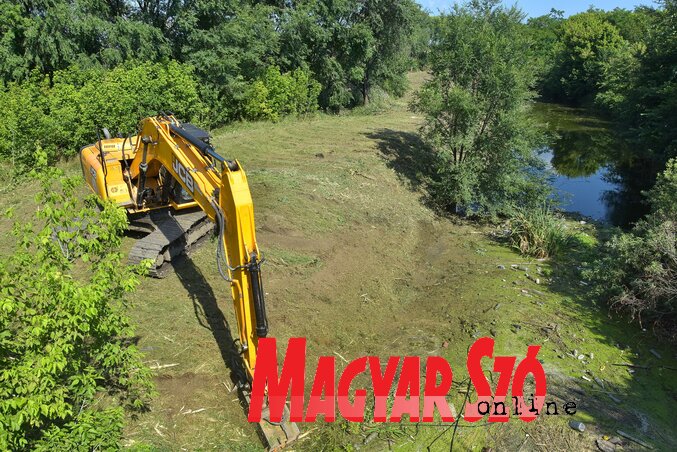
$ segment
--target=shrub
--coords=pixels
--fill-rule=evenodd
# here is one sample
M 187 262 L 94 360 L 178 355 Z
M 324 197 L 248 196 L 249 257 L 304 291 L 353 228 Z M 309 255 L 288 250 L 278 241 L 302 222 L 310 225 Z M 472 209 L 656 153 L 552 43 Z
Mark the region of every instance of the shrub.
M 42 189 L 37 200 L 41 207 L 35 217 L 36 228 L 31 224 L 17 224 L 14 229 L 18 244 L 13 254 L 0 260 L 0 450 L 72 450 L 117 449 L 122 430 L 124 410 L 141 410 L 146 406 L 151 389 L 150 370 L 142 363 L 140 353 L 133 343 L 133 331 L 125 311 L 125 295 L 135 289 L 138 282 L 136 275 L 123 264 L 120 251 L 121 235 L 126 226 L 126 213 L 109 203 L 101 204 L 93 197 L 82 203 L 74 197 L 75 179 L 62 179 L 55 170 L 40 175 Z M 37 160 L 46 163 L 46 154 L 39 152 Z
M 73 155 L 84 145 L 93 142 L 97 136 L 97 131 L 106 126 L 112 133 L 119 132 L 126 134 L 134 133 L 139 120 L 160 111 L 172 111 L 185 120 L 198 119 L 203 110 L 191 68 L 176 62 L 127 64 L 108 71 L 97 69 L 83 70 L 75 67 L 55 73 L 52 86 L 45 77 L 35 77 L 23 84 L 12 84 L 0 94 L 0 103 L 4 107 L 5 118 L 0 125 L 0 156 L 13 162 L 23 172 L 33 167 L 34 151 L 37 144 L 46 151 L 50 162 Z
M 677 220 L 677 157 L 667 162 L 665 171 L 658 175 L 656 185 L 646 195 L 650 202 L 653 210 L 655 214 L 662 218 Z
M 615 309 L 628 313 L 642 325 L 651 324 L 658 333 L 677 339 L 677 202 L 674 195 L 677 188 L 677 160 L 673 159 L 668 164 L 665 172 L 659 176 L 656 186 L 647 193 L 652 206 L 652 213 L 636 225 L 631 232 L 615 234 L 600 250 L 599 257 L 583 275 L 592 283 L 594 294 L 606 301 Z
M 33 164 L 35 147 L 43 147 L 52 161 L 56 153 L 55 142 L 57 119 L 49 115 L 49 97 L 50 89 L 47 79 L 34 79 L 21 85 L 10 84 L 6 90 L 0 92 L 0 104 L 3 108 L 4 117 L 0 124 L 0 157 L 9 162 L 22 173 Z
M 244 118 L 252 120 L 279 120 L 282 116 L 295 115 L 302 115 L 316 111 L 318 107 L 317 101 L 321 88 L 318 82 L 314 80 L 309 72 L 302 69 L 297 69 L 291 72 L 282 74 L 277 66 L 271 66 L 266 71 L 264 75 L 250 84 L 244 94 L 243 106 Z
M 387 91 L 377 86 L 372 88 L 370 93 L 369 102 L 364 105 L 361 105 L 354 108 L 351 113 L 357 115 L 372 115 L 384 113 L 392 108 L 394 103 L 392 97 Z
M 673 221 L 658 221 L 655 217 L 637 224 L 631 233 L 618 233 L 603 245 L 599 257 L 583 275 L 592 283 L 594 294 L 609 303 L 613 309 L 626 312 L 644 326 L 652 324 L 657 332 L 677 338 L 677 329 L 675 325 L 677 317 L 677 224 Z
M 568 230 L 562 218 L 554 213 L 550 208 L 545 206 L 535 209 L 521 209 L 510 219 L 510 243 L 523 254 L 537 258 L 545 258 L 553 256 L 563 249 L 571 241 L 571 234 Z

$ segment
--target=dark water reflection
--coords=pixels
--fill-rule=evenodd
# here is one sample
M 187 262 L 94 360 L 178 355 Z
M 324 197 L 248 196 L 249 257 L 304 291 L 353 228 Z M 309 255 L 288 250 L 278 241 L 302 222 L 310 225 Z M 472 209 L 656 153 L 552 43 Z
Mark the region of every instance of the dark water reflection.
M 649 173 L 643 170 L 641 165 L 633 160 L 627 143 L 620 139 L 609 123 L 591 114 L 584 109 L 567 107 L 554 104 L 537 103 L 534 109 L 534 113 L 539 121 L 546 123 L 555 136 L 551 140 L 549 147 L 543 150 L 542 157 L 551 164 L 556 175 L 554 185 L 560 198 L 564 210 L 581 213 L 582 215 L 623 227 L 627 227 L 646 213 L 647 207 L 642 201 L 641 191 L 648 189 Z

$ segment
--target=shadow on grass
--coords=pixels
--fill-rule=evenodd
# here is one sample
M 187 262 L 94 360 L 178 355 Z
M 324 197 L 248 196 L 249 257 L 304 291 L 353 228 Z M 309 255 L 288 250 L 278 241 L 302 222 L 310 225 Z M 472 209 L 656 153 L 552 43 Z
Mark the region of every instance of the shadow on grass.
M 247 381 L 246 373 L 237 349 L 236 342 L 231 333 L 227 320 L 218 305 L 217 298 L 213 290 L 201 271 L 189 257 L 182 257 L 174 266 L 175 273 L 188 293 L 193 305 L 196 317 L 201 326 L 207 329 L 211 332 L 218 347 L 224 363 L 231 372 L 231 380 L 238 385 Z
M 380 129 L 374 132 L 366 134 L 367 138 L 377 141 L 377 147 L 385 159 L 388 167 L 393 169 L 397 172 L 398 176 L 411 190 L 415 191 L 425 187 L 428 181 L 435 179 L 436 175 L 434 164 L 435 153 L 432 148 L 426 145 L 416 133 L 406 132 L 389 129 Z

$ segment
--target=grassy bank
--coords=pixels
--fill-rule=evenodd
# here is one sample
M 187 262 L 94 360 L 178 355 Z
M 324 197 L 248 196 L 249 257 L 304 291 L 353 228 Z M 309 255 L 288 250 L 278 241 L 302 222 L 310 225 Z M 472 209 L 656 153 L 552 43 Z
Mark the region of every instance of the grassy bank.
M 415 134 L 421 120 L 406 109 L 406 99 L 375 115 L 320 116 L 302 121 L 237 125 L 214 132 L 214 143 L 222 154 L 239 159 L 248 174 L 255 203 L 259 244 L 267 255 L 264 277 L 272 333 L 283 345 L 289 337 L 308 337 L 308 375 L 319 356 L 334 355 L 340 368 L 346 360 L 367 355 L 442 355 L 452 363 L 455 383 L 453 397 L 457 409 L 461 407 L 466 350 L 478 336 L 495 336 L 498 354 L 524 357 L 528 344 L 540 344 L 551 400 L 575 401 L 580 410 L 576 418 L 589 426 L 583 434 L 568 428 L 568 416 L 542 418 L 530 425 L 516 421 L 476 429 L 477 425 L 461 423 L 455 441 L 460 450 L 493 446 L 501 450 L 594 450 L 594 439 L 621 429 L 665 450 L 677 447 L 670 408 L 677 388 L 676 373 L 658 366 L 677 367 L 670 344 L 657 344 L 650 334 L 621 319 L 608 317 L 606 309 L 591 302 L 579 275 L 597 234 L 592 226 L 571 223 L 579 238 L 557 261 L 529 261 L 494 236 L 494 230 L 437 217 L 425 205 L 421 176 L 427 173 L 426 152 Z M 228 287 L 215 270 L 215 243 L 207 243 L 165 280 L 146 279 L 134 297 L 133 315 L 138 325 L 139 344 L 157 375 L 158 395 L 150 412 L 128 423 L 125 445 L 174 450 L 188 449 L 251 450 L 260 446 L 231 387 L 228 364 L 233 357 L 230 330 L 235 327 Z M 346 425 L 345 423 L 302 425 L 305 436 L 298 449 L 345 448 L 419 450 L 432 443 L 431 450 L 448 450 L 452 432 L 441 426 Z M 35 208 L 27 185 L 0 193 L 1 206 L 16 205 L 17 218 L 27 218 Z M 650 369 L 632 369 L 613 364 L 629 363 Z M 11 240 L 3 233 L 0 244 L 6 250 Z M 68 162 L 67 171 L 77 173 L 80 165 Z M 2 218 L 0 228 L 7 232 L 11 222 Z M 361 443 L 375 431 L 378 435 L 366 446 Z M 511 269 L 512 263 L 529 270 Z

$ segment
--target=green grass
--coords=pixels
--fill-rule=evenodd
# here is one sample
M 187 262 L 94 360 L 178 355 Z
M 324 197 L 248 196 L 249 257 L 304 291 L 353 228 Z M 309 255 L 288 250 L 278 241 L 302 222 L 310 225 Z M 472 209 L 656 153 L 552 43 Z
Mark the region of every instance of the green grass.
M 520 210 L 510 220 L 510 241 L 513 247 L 524 255 L 539 258 L 547 258 L 555 255 L 567 248 L 572 239 L 563 218 L 555 213 L 546 205 L 533 210 Z
M 543 345 L 539 356 L 547 370 L 550 397 L 579 399 L 580 417 L 589 427 L 583 435 L 568 429 L 566 417 L 542 419 L 527 425 L 517 422 L 480 428 L 462 422 L 455 442 L 460 450 L 492 446 L 497 450 L 582 450 L 595 448 L 594 439 L 620 428 L 670 450 L 675 444 L 671 408 L 677 385 L 674 371 L 655 369 L 657 364 L 675 367 L 674 350 L 621 318 L 609 318 L 607 311 L 588 298 L 578 269 L 589 256 L 597 232 L 591 226 L 568 223 L 577 238 L 570 249 L 553 260 L 541 262 L 520 256 L 514 249 L 491 238 L 492 230 L 436 217 L 421 201 L 425 194 L 417 177 L 425 168 L 427 154 L 415 135 L 422 119 L 407 110 L 405 98 L 379 114 L 320 115 L 301 120 L 233 125 L 214 132 L 214 143 L 221 154 L 239 159 L 248 175 L 254 200 L 259 244 L 268 260 L 263 269 L 271 332 L 283 345 L 289 337 L 308 337 L 308 376 L 320 356 L 341 356 L 348 360 L 365 355 L 442 355 L 452 363 L 455 383 L 462 383 L 467 349 L 478 335 L 496 335 L 496 354 L 523 357 L 529 344 Z M 229 290 L 214 266 L 215 243 L 209 241 L 164 280 L 145 279 L 133 299 L 132 314 L 138 326 L 139 344 L 151 366 L 173 365 L 155 370 L 159 393 L 150 412 L 128 422 L 124 444 L 134 447 L 146 445 L 159 450 L 256 450 L 260 443 L 235 394 L 228 392 L 231 331 L 236 327 Z M 384 450 L 391 438 L 398 450 L 422 450 L 444 431 L 439 427 L 410 428 L 402 436 L 394 426 L 333 424 L 301 425 L 308 434 L 297 448 L 315 451 L 329 443 L 348 449 L 374 431 L 381 433 L 365 449 Z M 16 218 L 26 220 L 35 209 L 29 184 L 0 192 L 0 206 L 16 206 Z M 618 406 L 583 376 L 602 378 L 623 401 Z M 612 365 L 621 361 L 653 366 L 653 370 L 629 373 L 627 368 Z M 431 450 L 449 450 L 450 430 L 433 445 Z M 0 233 L 0 244 L 6 253 L 13 239 Z M 569 356 L 574 349 L 593 358 L 584 361 Z M 73 175 L 80 171 L 76 161 L 63 164 Z M 538 285 L 524 274 L 537 275 L 540 268 L 542 283 Z M 12 223 L 2 217 L 0 231 L 7 231 Z M 454 391 L 453 400 L 459 409 L 463 395 Z M 649 430 L 642 431 L 641 415 L 649 419 Z M 655 349 L 664 357 L 659 363 L 648 350 Z M 530 267 L 528 272 L 510 269 L 511 264 Z M 415 82 L 419 85 L 424 74 L 417 74 Z

